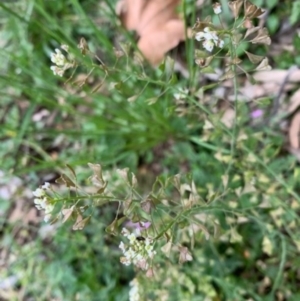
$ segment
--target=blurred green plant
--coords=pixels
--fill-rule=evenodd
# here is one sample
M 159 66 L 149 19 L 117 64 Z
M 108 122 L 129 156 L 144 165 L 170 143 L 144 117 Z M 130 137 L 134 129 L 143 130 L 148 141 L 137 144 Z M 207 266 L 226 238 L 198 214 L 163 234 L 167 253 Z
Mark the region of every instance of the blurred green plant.
M 276 129 L 260 127 L 253 129 L 247 105 L 238 98 L 238 78 L 244 74 L 250 79 L 254 64 L 258 70 L 270 69 L 264 44 L 270 44 L 268 30 L 250 25 L 264 11 L 249 1 L 231 1 L 229 8 L 223 4 L 225 19 L 219 16 L 218 6 L 204 5 L 204 14 L 215 12 L 212 19 L 196 22 L 194 33 L 199 42 L 188 42 L 189 69 L 194 79 L 184 79 L 173 70 L 174 61 L 168 58 L 155 70 L 140 61 L 133 39 L 128 34 L 124 41 L 111 1 L 35 1 L 1 2 L 1 37 L 5 46 L 1 60 L 2 132 L 0 155 L 3 159 L 2 167 L 8 179 L 12 174 L 24 178 L 23 187 L 30 186 L 35 194 L 35 204 L 46 221 L 62 221 L 63 226 L 44 224 L 40 227 L 17 224 L 13 227 L 3 218 L 3 249 L 8 259 L 1 272 L 1 279 L 14 279 L 12 288 L 5 291 L 4 300 L 126 300 L 140 295 L 141 300 L 298 300 L 298 256 L 300 245 L 298 213 L 299 168 L 294 158 L 287 155 L 283 148 L 283 138 Z M 228 126 L 221 121 L 223 112 L 218 110 L 214 90 L 223 80 L 232 80 L 235 88 L 234 110 L 236 115 Z M 213 72 L 215 66 L 221 67 L 224 72 L 218 83 L 203 85 L 196 81 L 197 76 Z M 195 16 L 195 2 L 185 0 L 182 9 L 185 17 Z M 274 33 L 281 19 L 271 15 L 267 24 L 270 32 Z M 13 198 L 31 194 L 18 188 Z M 266 1 L 268 9 L 276 9 L 277 1 Z M 119 257 L 126 264 L 134 264 L 133 268 L 119 264 Z M 234 24 L 228 28 L 222 26 L 232 19 Z M 5 204 L 4 209 L 8 215 L 11 206 Z M 101 166 L 93 163 L 86 167 L 87 162 L 101 162 Z M 39 183 L 52 182 L 36 189 Z M 287 57 L 280 63 L 290 65 Z M 56 66 L 51 71 L 51 57 Z M 257 50 L 257 43 L 263 43 L 262 47 Z M 69 232 L 70 226 L 78 232 Z

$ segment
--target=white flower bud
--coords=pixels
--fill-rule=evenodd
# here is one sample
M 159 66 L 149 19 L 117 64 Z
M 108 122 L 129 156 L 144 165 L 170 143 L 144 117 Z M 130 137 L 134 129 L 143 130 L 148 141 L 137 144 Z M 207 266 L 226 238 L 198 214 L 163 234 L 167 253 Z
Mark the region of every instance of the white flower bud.
M 69 51 L 69 46 L 65 44 L 63 44 L 62 43 L 61 48 L 67 52 Z
M 206 40 L 203 42 L 203 46 L 207 51 L 212 52 L 212 51 L 214 47 L 214 45 L 213 40 Z
M 215 14 L 220 14 L 222 12 L 222 8 L 220 4 L 221 3 L 214 3 L 213 5 L 213 9 Z
M 41 199 L 39 198 L 35 198 L 34 201 L 35 206 L 36 205 L 40 205 L 41 201 Z
M 53 71 L 54 75 L 58 75 L 58 76 L 62 77 L 64 73 L 64 69 L 60 67 L 56 66 L 52 66 L 49 68 Z
M 204 32 L 197 32 L 195 36 L 195 39 L 199 41 L 202 41 L 203 40 L 205 35 Z
M 32 192 L 35 197 L 39 198 L 45 195 L 45 191 L 43 189 L 39 188 L 36 189 L 36 190 Z
M 43 186 L 42 184 L 42 189 L 47 190 L 49 190 L 51 185 L 50 184 L 49 182 L 45 182 Z
M 54 208 L 54 205 L 50 204 L 47 204 L 45 208 L 45 213 L 48 214 L 52 212 Z
M 219 48 L 223 48 L 224 46 L 224 41 L 223 40 L 219 40 L 218 42 L 218 46 Z

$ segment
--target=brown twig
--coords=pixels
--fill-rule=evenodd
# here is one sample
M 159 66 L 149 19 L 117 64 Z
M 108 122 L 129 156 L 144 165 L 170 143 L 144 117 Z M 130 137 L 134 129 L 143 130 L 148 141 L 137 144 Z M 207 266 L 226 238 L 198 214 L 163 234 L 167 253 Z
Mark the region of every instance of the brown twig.
M 290 75 L 296 70 L 298 70 L 297 66 L 294 65 L 290 67 L 285 77 L 280 85 L 279 91 L 273 101 L 273 103 L 271 107 L 270 112 L 268 116 L 262 123 L 257 126 L 260 127 L 261 127 L 269 125 L 270 122 L 272 117 L 277 113 L 280 106 L 280 99 L 284 91 L 285 86 L 288 82 Z

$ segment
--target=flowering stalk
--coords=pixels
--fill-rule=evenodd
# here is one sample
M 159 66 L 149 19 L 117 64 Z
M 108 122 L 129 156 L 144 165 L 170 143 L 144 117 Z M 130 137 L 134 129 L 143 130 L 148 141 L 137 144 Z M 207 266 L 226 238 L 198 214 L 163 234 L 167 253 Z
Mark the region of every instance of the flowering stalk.
M 205 27 L 204 30 L 196 33 L 195 38 L 196 40 L 201 41 L 203 46 L 207 51 L 212 52 L 214 46 L 221 48 L 223 48 L 224 44 L 224 41 L 218 37 L 217 33 L 216 31 L 212 31 L 209 27 Z
M 53 213 L 54 206 L 51 202 L 51 200 L 47 194 L 45 193 L 51 189 L 51 187 L 50 183 L 46 182 L 45 184 L 40 187 L 42 188 L 37 188 L 36 190 L 32 192 L 35 197 L 34 202 L 35 205 L 38 210 L 44 210 L 45 212 L 44 220 L 45 222 L 49 222 L 52 216 L 52 211 Z
M 157 251 L 153 251 L 153 240 L 139 236 L 134 233 L 130 233 L 126 228 L 123 228 L 121 234 L 129 240 L 129 244 L 127 245 L 122 242 L 120 243 L 119 247 L 122 251 L 124 256 L 120 260 L 124 265 L 128 265 L 133 264 L 142 269 L 146 271 L 149 267 L 149 261 L 153 259 L 153 258 Z
M 56 48 L 54 53 L 51 53 L 51 61 L 56 65 L 54 65 L 49 68 L 53 71 L 54 75 L 58 75 L 58 76 L 62 77 L 65 71 L 70 68 L 74 66 L 74 63 L 69 61 L 61 51 L 60 49 Z M 60 47 L 68 53 L 69 49 L 68 45 L 63 45 Z

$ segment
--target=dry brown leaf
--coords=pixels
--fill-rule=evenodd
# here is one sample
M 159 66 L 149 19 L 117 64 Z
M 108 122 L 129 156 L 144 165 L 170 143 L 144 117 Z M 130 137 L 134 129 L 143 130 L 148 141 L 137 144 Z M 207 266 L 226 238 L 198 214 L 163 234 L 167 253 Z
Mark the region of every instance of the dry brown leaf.
M 273 96 L 278 94 L 280 90 L 280 85 L 271 81 L 272 82 L 266 82 L 259 84 L 252 85 L 251 83 L 247 81 L 244 86 L 240 90 L 241 94 L 243 95 L 250 100 L 260 98 L 266 96 Z M 284 86 L 283 91 L 285 92 L 290 90 L 294 88 L 294 85 L 290 84 L 288 84 Z
M 245 51 L 246 54 L 251 62 L 251 63 L 255 64 L 259 64 L 264 58 L 263 56 L 256 55 L 249 52 Z
M 22 220 L 22 224 L 26 225 L 30 223 L 30 222 L 35 224 L 39 222 L 41 220 L 40 219 L 37 214 L 37 210 L 34 209 L 36 208 L 31 207 L 31 208 L 27 206 L 27 202 L 23 199 L 19 199 L 15 202 L 15 206 L 14 208 L 10 214 L 9 219 L 8 217 L 9 222 L 14 223 L 14 222 Z
M 188 261 L 192 261 L 193 259 L 193 258 L 187 247 L 181 246 L 179 246 L 179 263 L 181 264 Z
M 264 11 L 249 1 L 245 0 L 247 1 L 244 1 L 244 12 L 246 17 L 251 19 L 252 18 L 256 18 L 260 16 L 264 13 Z
M 289 70 L 285 70 L 273 69 L 274 70 L 257 72 L 253 75 L 256 81 L 265 82 L 269 82 L 282 83 L 285 79 L 289 72 Z M 295 71 L 291 72 L 288 78 L 288 82 L 300 82 L 300 69 L 296 69 Z
M 291 124 L 289 130 L 289 134 L 290 146 L 294 149 L 299 149 L 299 141 L 300 123 L 300 112 L 299 112 L 295 114 L 291 122 Z
M 261 62 L 256 68 L 255 70 L 258 71 L 268 71 L 272 69 L 270 65 L 269 64 L 267 56 L 266 58 L 264 58 Z
M 140 38 L 138 42 L 138 47 L 148 61 L 153 65 L 159 64 L 163 59 L 166 52 L 167 52 L 179 44 L 179 42 L 185 40 L 185 26 L 183 20 L 179 19 L 175 9 L 181 0 L 147 0 L 121 0 L 117 5 L 116 11 L 120 15 L 122 22 L 126 29 L 136 31 Z
M 231 128 L 233 126 L 235 118 L 235 110 L 229 107 L 230 108 L 227 108 L 223 115 L 221 119 L 221 121 L 226 127 Z
M 258 32 L 258 35 L 253 39 L 250 42 L 254 44 L 262 44 L 269 45 L 271 44 L 271 40 L 269 36 L 269 34 L 267 28 L 260 28 Z
M 256 33 L 260 28 L 258 25 L 257 27 L 253 27 L 248 29 L 245 34 L 244 38 L 246 38 L 254 33 Z
M 251 100 L 262 97 L 268 92 L 264 89 L 263 85 L 253 85 L 249 82 L 246 82 L 244 86 L 240 90 L 241 94 L 246 97 L 246 98 Z
M 254 85 L 249 82 L 251 81 L 246 81 L 244 87 L 240 89 L 241 94 L 245 96 L 249 100 L 262 97 L 269 95 L 277 95 L 281 89 L 285 92 L 289 91 L 295 88 L 295 83 L 300 82 L 300 70 L 296 68 L 292 70 L 280 70 L 260 71 L 253 74 L 253 77 L 257 83 Z M 294 110 L 294 106 L 299 106 L 296 102 L 289 110 L 289 114 Z M 300 96 L 295 95 L 296 98 Z M 294 101 L 291 100 L 293 104 Z
M 291 96 L 290 100 L 290 104 L 288 108 L 288 113 L 293 113 L 300 105 L 300 89 L 299 89 Z
M 228 3 L 229 7 L 231 10 L 235 18 L 237 18 L 239 15 L 239 13 L 243 3 L 243 1 L 239 0 L 235 0 L 237 1 L 231 1 Z

